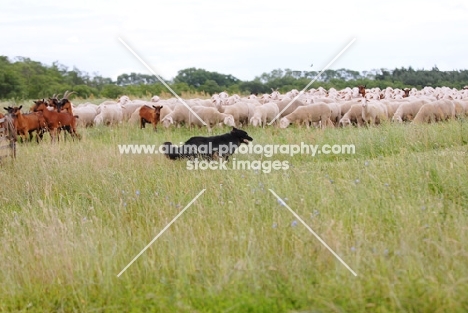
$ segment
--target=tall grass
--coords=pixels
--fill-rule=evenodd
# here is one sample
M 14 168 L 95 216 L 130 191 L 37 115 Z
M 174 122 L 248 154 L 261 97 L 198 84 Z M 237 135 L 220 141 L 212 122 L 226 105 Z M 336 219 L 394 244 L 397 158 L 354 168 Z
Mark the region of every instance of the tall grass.
M 0 173 L 0 226 L 2 230 L 0 244 L 0 311 L 57 312 L 431 312 L 466 312 L 468 308 L 468 170 L 467 123 L 462 121 L 429 125 L 386 125 L 376 128 L 313 130 L 290 128 L 283 130 L 246 128 L 256 144 L 355 144 L 356 155 L 276 155 L 272 157 L 238 154 L 237 160 L 277 160 L 289 162 L 289 169 L 265 173 L 260 170 L 222 170 L 188 171 L 185 162 L 170 161 L 160 155 L 120 155 L 117 144 L 160 144 L 165 141 L 181 142 L 196 134 L 207 134 L 205 130 L 140 130 L 136 126 L 100 127 L 78 130 L 84 136 L 80 142 L 19 144 L 17 161 L 3 164 Z M 321 245 L 267 189 L 273 189 L 359 276 L 354 276 Z M 206 192 L 142 255 L 118 278 L 118 273 L 204 188 Z

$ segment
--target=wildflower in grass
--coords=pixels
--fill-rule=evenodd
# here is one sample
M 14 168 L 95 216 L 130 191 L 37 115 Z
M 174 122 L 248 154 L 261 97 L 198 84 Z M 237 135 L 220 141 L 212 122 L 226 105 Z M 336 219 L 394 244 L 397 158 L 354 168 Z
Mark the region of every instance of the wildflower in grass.
M 352 246 L 350 250 L 353 252 L 357 251 L 356 250 L 356 249 L 353 245 L 353 248 Z
M 360 182 L 360 180 L 359 179 L 355 179 L 355 184 L 359 184 Z
M 277 228 L 277 223 L 273 223 L 272 228 Z
M 140 195 L 140 191 L 139 190 L 135 190 L 137 191 L 135 192 L 138 197 Z
M 364 164 L 366 167 L 369 166 L 369 162 L 367 161 L 366 160 Z
M 295 220 L 291 223 L 291 227 L 296 227 L 297 225 L 297 221 Z

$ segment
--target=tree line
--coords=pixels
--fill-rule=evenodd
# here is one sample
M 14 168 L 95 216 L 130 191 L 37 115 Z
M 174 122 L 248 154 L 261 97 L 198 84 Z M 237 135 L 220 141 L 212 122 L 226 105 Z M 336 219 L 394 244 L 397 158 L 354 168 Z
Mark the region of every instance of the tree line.
M 154 76 L 138 73 L 122 74 L 114 81 L 97 73 L 90 74 L 80 70 L 75 67 L 71 68 L 57 62 L 49 66 L 22 56 L 11 60 L 5 56 L 0 56 L 0 99 L 35 99 L 44 98 L 65 90 L 74 90 L 80 98 L 116 98 L 124 94 L 137 97 L 146 97 L 168 92 L 167 88 Z M 203 93 L 211 95 L 223 91 L 242 94 L 256 94 L 269 93 L 273 89 L 277 89 L 282 92 L 286 92 L 292 89 L 302 90 L 320 72 L 316 71 L 296 71 L 289 69 L 275 69 L 268 73 L 264 73 L 249 81 L 243 81 L 229 74 L 223 74 L 196 68 L 187 68 L 179 71 L 173 79 L 164 81 L 177 93 Z M 430 70 L 407 68 L 396 68 L 392 70 L 382 68 L 362 72 L 346 69 L 333 70 L 329 69 L 323 72 L 311 86 L 312 89 L 321 86 L 326 89 L 333 88 L 340 89 L 365 84 L 368 88 L 377 87 L 410 88 L 415 87 L 420 89 L 426 86 L 443 86 L 460 89 L 468 84 L 468 70 L 441 71 L 435 66 Z

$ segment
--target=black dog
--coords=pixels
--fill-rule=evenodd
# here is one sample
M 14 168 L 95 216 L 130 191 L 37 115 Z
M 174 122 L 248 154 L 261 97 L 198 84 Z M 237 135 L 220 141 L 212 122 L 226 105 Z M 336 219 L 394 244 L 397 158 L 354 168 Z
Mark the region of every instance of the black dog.
M 208 137 L 197 136 L 192 137 L 181 146 L 175 146 L 170 142 L 166 142 L 163 144 L 165 147 L 165 156 L 172 160 L 187 158 L 192 159 L 198 158 L 202 159 L 211 160 L 221 157 L 228 160 L 229 158 L 241 144 L 248 144 L 248 142 L 254 140 L 244 131 L 233 127 L 232 132 L 221 135 Z

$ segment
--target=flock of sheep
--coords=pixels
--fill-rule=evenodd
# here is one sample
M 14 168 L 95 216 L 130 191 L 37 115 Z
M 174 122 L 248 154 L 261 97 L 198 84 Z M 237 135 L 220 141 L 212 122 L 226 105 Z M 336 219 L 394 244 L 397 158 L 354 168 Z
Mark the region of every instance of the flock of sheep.
M 160 110 L 157 120 L 153 122 L 154 126 L 159 122 L 166 128 L 173 127 L 207 126 L 208 130 L 217 125 L 264 127 L 271 124 L 284 129 L 292 124 L 303 125 L 307 127 L 326 127 L 376 125 L 386 120 L 396 122 L 431 123 L 468 115 L 468 86 L 461 90 L 444 87 L 416 89 L 368 88 L 360 86 L 341 90 L 317 88 L 302 92 L 295 90 L 282 94 L 275 90 L 270 94 L 241 97 L 235 94 L 230 96 L 225 92 L 213 95 L 210 99 L 185 99 L 183 104 L 178 98 L 163 100 L 156 95 L 149 101 L 133 100 L 123 95 L 118 101 L 106 101 L 98 105 L 86 103 L 73 107 L 73 114 L 80 117 L 77 120 L 78 125 L 86 126 L 103 124 L 110 125 L 127 121 L 136 124 L 142 120 L 140 108 L 145 107 L 146 111 L 157 105 Z

